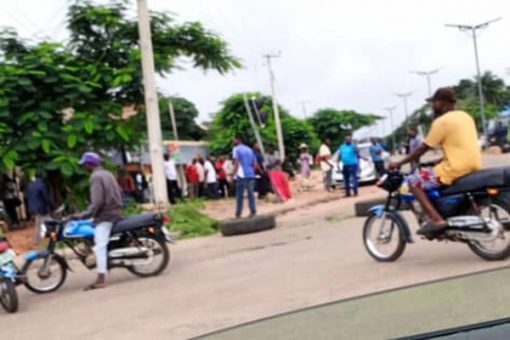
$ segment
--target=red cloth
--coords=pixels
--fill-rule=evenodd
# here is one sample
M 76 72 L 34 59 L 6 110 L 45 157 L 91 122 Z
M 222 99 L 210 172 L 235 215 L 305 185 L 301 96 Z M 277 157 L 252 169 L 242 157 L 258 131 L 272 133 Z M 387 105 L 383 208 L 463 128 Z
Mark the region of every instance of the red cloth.
M 223 170 L 224 161 L 218 160 L 215 164 L 215 166 L 219 181 L 220 180 L 225 180 L 226 178 L 226 173 L 224 169 Z
M 271 183 L 277 194 L 283 202 L 285 202 L 293 198 L 291 194 L 289 183 L 286 176 L 284 172 L 280 170 L 269 170 L 269 176 Z
M 199 179 L 198 172 L 195 166 L 196 165 L 188 165 L 186 168 L 186 177 L 188 182 L 190 183 L 197 184 L 199 183 Z

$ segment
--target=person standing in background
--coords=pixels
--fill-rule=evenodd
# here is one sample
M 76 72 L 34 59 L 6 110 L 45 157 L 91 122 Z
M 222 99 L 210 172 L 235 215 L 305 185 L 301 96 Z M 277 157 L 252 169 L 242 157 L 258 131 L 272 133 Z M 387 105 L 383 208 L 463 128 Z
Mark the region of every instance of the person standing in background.
M 311 171 L 310 167 L 313 163 L 313 159 L 309 152 L 308 151 L 308 146 L 304 143 L 302 143 L 299 147 L 300 151 L 300 155 L 298 161 L 299 163 L 300 173 L 302 180 L 302 187 L 306 189 L 310 188 L 309 179 Z
M 370 147 L 370 155 L 375 167 L 377 174 L 378 178 L 380 178 L 386 173 L 383 156 L 384 149 L 383 148 L 379 143 L 377 139 L 378 138 L 371 138 L 371 142 L 372 144 Z
M 199 197 L 203 197 L 205 193 L 205 177 L 204 162 L 200 154 L 196 154 L 196 161 L 195 165 L 198 175 L 199 180 L 198 191 L 198 195 Z
M 224 168 L 225 160 L 225 158 L 222 154 L 218 159 L 215 164 L 215 167 L 218 177 L 219 190 L 221 198 L 223 198 L 228 197 L 229 187 L 228 181 L 227 180 L 227 176 L 226 172 Z
M 326 191 L 331 192 L 333 191 L 332 184 L 332 178 L 333 164 L 331 160 L 332 156 L 330 149 L 330 145 L 331 143 L 329 139 L 325 138 L 322 145 L 321 145 L 319 150 L 318 157 L 319 163 L 322 171 L 324 187 Z
M 236 177 L 236 207 L 235 218 L 241 218 L 243 209 L 244 193 L 246 191 L 248 192 L 248 196 L 250 212 L 250 217 L 256 216 L 256 204 L 254 195 L 255 177 L 255 172 L 260 169 L 254 153 L 252 149 L 245 145 L 241 136 L 235 136 L 233 140 L 234 147 L 233 149 L 234 169 L 234 173 Z
M 422 145 L 422 141 L 418 134 L 418 130 L 417 128 L 413 126 L 414 127 L 410 127 L 407 131 L 409 150 L 409 154 L 411 154 Z M 410 163 L 412 172 L 419 168 L 420 160 L 420 159 L 417 160 Z
M 351 197 L 351 191 L 353 191 L 355 197 L 358 195 L 358 179 L 357 175 L 359 164 L 359 151 L 357 147 L 352 140 L 352 135 L 349 134 L 345 136 L 344 143 L 340 146 L 339 151 L 339 159 L 342 163 L 342 170 L 344 179 L 345 191 L 345 197 Z
M 258 193 L 258 199 L 264 199 L 267 195 L 270 190 L 270 181 L 266 169 L 264 156 L 258 143 L 253 145 L 253 151 L 256 157 L 257 161 L 259 165 L 259 169 L 256 172 L 256 190 Z
M 2 179 L 0 191 L 0 195 L 2 200 L 12 228 L 17 228 L 19 224 L 19 219 L 17 209 L 21 202 L 17 195 L 15 182 L 6 174 L 2 175 Z
M 166 179 L 168 195 L 168 198 L 171 204 L 176 204 L 176 199 L 178 196 L 179 189 L 177 179 L 177 173 L 176 169 L 175 162 L 168 154 L 164 154 L 164 170 Z
M 199 178 L 196 166 L 197 160 L 193 159 L 192 163 L 187 166 L 186 169 L 186 176 L 189 187 L 189 197 L 192 198 L 197 198 L 199 193 L 198 191 L 199 189 Z
M 218 193 L 217 174 L 213 162 L 214 162 L 211 156 L 207 156 L 204 165 L 204 173 L 206 185 L 206 192 L 207 198 L 212 199 L 218 199 Z
M 234 196 L 235 194 L 235 183 L 234 172 L 233 174 L 234 167 L 232 157 L 232 155 L 229 155 L 226 159 L 223 165 L 223 168 L 225 172 L 227 181 L 229 185 L 229 196 Z
M 27 196 L 28 209 L 28 213 L 34 217 L 35 225 L 35 233 L 34 244 L 39 247 L 41 240 L 41 227 L 45 220 L 49 218 L 50 209 L 50 205 L 51 207 L 48 190 L 46 185 L 42 179 L 42 174 L 37 174 L 31 178 L 31 182 L 28 184 L 26 196 Z

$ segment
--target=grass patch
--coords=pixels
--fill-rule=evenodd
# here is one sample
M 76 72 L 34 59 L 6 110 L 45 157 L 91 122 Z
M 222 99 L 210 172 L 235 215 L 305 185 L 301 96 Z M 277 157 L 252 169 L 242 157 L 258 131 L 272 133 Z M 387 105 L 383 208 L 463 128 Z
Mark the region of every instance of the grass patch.
M 169 213 L 171 218 L 170 229 L 172 231 L 179 232 L 182 239 L 204 236 L 207 236 L 218 232 L 219 224 L 217 221 L 199 211 L 205 207 L 203 200 L 186 200 L 188 201 L 181 202 L 171 207 Z

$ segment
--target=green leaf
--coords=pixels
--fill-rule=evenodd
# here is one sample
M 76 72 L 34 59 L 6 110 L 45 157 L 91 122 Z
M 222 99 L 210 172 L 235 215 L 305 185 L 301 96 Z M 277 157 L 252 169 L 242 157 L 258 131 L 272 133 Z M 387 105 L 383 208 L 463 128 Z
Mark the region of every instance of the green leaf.
M 74 148 L 77 142 L 77 136 L 74 134 L 67 136 L 67 144 L 70 149 Z
M 121 137 L 124 141 L 129 141 L 129 136 L 126 130 L 121 126 L 117 126 L 115 130 L 117 131 L 117 132 Z
M 85 131 L 89 134 L 92 134 L 94 130 L 94 123 L 93 125 L 92 121 L 88 120 L 89 121 L 85 121 L 84 126 Z
M 48 154 L 50 151 L 50 140 L 46 139 L 43 139 L 41 143 L 41 146 L 44 152 Z
M 67 177 L 68 177 L 72 176 L 74 172 L 74 168 L 70 163 L 66 162 L 61 164 L 61 170 L 63 175 Z

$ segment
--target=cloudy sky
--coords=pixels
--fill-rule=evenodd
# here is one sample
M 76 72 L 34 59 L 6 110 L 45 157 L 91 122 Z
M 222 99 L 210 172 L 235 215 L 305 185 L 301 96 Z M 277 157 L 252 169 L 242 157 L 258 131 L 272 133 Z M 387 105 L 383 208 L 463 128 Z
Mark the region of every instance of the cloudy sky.
M 502 16 L 502 20 L 479 33 L 479 46 L 482 70 L 490 70 L 509 81 L 510 54 L 508 34 L 510 26 L 510 1 L 452 0 L 433 0 L 423 1 L 399 0 L 315 1 L 275 0 L 148 0 L 151 9 L 171 11 L 181 21 L 199 21 L 229 42 L 231 51 L 243 61 L 244 68 L 226 76 L 220 76 L 216 73 L 189 69 L 177 72 L 158 82 L 158 87 L 167 94 L 178 94 L 194 101 L 201 112 L 200 120 L 207 120 L 210 113 L 217 111 L 220 102 L 234 92 L 247 91 L 270 92 L 269 78 L 262 54 L 281 52 L 281 57 L 273 61 L 277 82 L 277 95 L 281 104 L 298 117 L 304 116 L 301 102 L 305 101 L 308 115 L 320 108 L 329 107 L 385 115 L 384 106 L 398 105 L 395 115 L 396 123 L 404 118 L 403 103 L 393 93 L 414 91 L 408 102 L 411 110 L 420 106 L 427 95 L 426 79 L 410 74 L 410 70 L 429 70 L 441 67 L 441 71 L 432 78 L 433 87 L 453 84 L 463 77 L 472 77 L 475 72 L 475 66 L 472 39 L 465 33 L 443 25 L 447 23 L 474 24 Z M 41 1 L 37 0 L 18 0 L 1 3 L 0 24 L 16 27 L 23 36 L 49 36 L 57 40 L 66 38 L 65 21 L 66 0 Z M 377 127 L 378 134 L 389 131 L 389 124 Z

